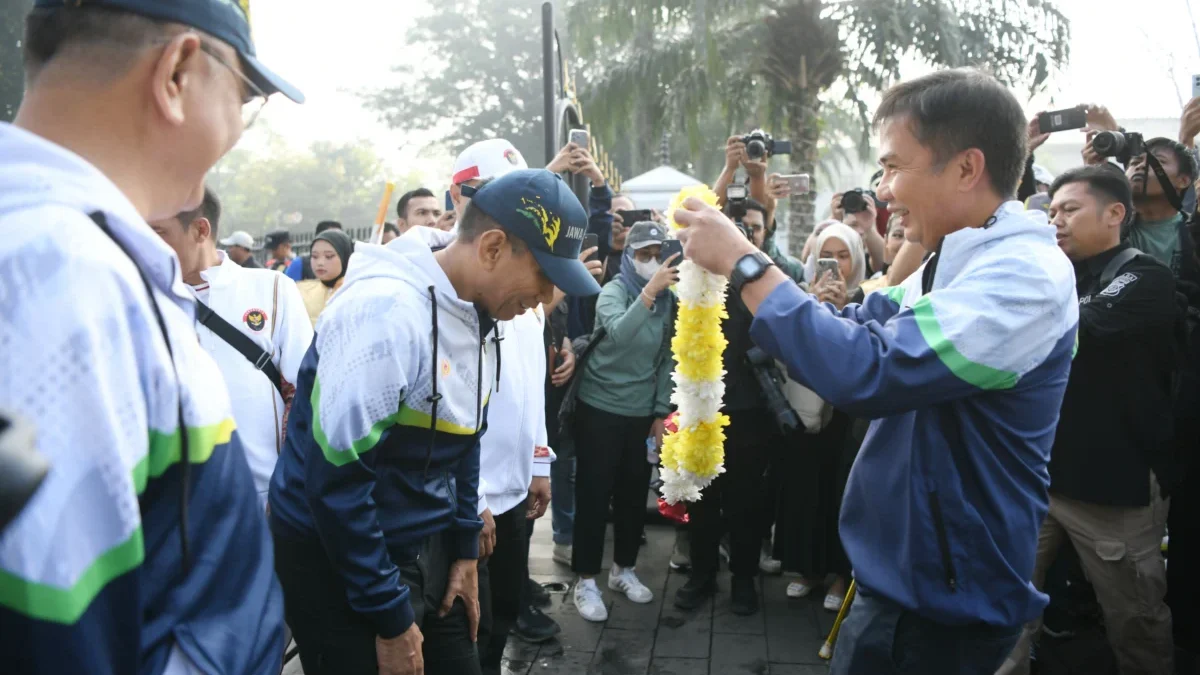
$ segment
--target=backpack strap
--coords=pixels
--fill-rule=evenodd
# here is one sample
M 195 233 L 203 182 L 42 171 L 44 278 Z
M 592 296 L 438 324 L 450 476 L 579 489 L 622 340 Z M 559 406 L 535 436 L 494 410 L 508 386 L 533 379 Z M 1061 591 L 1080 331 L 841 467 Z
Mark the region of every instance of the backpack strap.
M 1121 269 L 1139 255 L 1145 255 L 1141 251 L 1133 247 L 1129 247 L 1113 257 L 1105 267 L 1101 275 L 1099 287 L 1102 289 L 1106 288 L 1120 272 Z
M 282 397 L 283 391 L 280 373 L 272 361 L 270 354 L 254 341 L 213 311 L 210 307 L 197 299 L 197 320 L 246 358 L 256 369 L 261 371 L 275 387 Z

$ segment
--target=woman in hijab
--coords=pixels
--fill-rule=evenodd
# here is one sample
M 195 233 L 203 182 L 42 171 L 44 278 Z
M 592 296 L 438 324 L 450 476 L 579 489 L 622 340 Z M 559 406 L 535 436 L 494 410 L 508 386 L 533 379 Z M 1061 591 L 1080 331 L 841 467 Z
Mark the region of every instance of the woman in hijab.
M 782 474 L 786 487 L 781 491 L 777 516 L 775 557 L 782 561 L 783 569 L 798 574 L 785 591 L 790 598 L 803 598 L 819 585 L 827 587 L 823 605 L 828 611 L 838 611 L 845 593 L 851 570 L 838 533 L 838 520 L 846 479 L 861 442 L 865 426 L 842 411 L 834 409 L 831 419 L 817 434 L 798 432 L 795 451 L 782 454 Z M 851 302 L 862 302 L 862 285 L 866 270 L 864 248 L 860 234 L 843 223 L 829 223 L 816 238 L 806 268 L 806 277 L 813 280 L 811 291 L 820 301 L 832 303 L 839 310 Z M 831 259 L 837 262 L 834 269 L 816 264 L 818 259 Z
M 298 282 L 297 284 L 305 303 L 310 319 L 315 327 L 318 318 L 332 295 L 342 284 L 354 244 L 352 239 L 340 230 L 325 230 L 314 239 L 311 249 L 311 265 L 316 278 Z
M 596 303 L 596 325 L 591 350 L 583 364 L 574 417 L 577 474 L 572 566 L 580 578 L 573 593 L 576 606 L 584 620 L 602 622 L 609 616 L 597 581 L 603 560 L 608 506 L 612 505 L 614 556 L 607 587 L 636 603 L 651 603 L 654 594 L 636 577 L 635 568 L 644 525 L 646 499 L 651 469 L 647 454 L 661 446 L 665 418 L 670 411 L 671 379 L 674 363 L 669 350 L 675 299 L 670 287 L 678 281 L 677 256 L 660 260 L 667 229 L 657 222 L 637 222 L 628 232 L 618 275 L 604 287 Z
M 806 279 L 810 280 L 810 291 L 822 302 L 829 302 L 839 309 L 850 303 L 860 303 L 864 296 L 861 287 L 866 275 L 865 251 L 861 236 L 852 228 L 842 223 L 829 223 L 816 238 L 806 268 Z M 836 274 L 833 270 L 819 271 L 818 259 L 832 259 L 837 261 Z

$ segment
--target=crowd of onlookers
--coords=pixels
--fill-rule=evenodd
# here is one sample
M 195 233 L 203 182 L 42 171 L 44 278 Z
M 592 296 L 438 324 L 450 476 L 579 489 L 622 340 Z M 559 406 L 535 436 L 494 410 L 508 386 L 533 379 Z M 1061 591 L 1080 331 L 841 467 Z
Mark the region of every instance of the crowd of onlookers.
M 661 255 L 663 244 L 672 236 L 665 218 L 656 210 L 641 210 L 628 195 L 612 193 L 585 149 L 569 145 L 554 160 L 551 170 L 586 175 L 590 182 L 587 233 L 595 235 L 595 250 L 585 251 L 604 289 L 596 298 L 559 295 L 544 310 L 545 428 L 557 456 L 550 471 L 554 559 L 579 575 L 573 601 L 585 620 L 602 621 L 607 617 L 604 595 L 594 579 L 601 573 L 606 525 L 614 527 L 609 590 L 649 603 L 653 594 L 637 578 L 638 549 L 644 539 L 647 493 L 655 486 L 653 467 L 670 410 L 676 262 Z M 678 524 L 671 566 L 691 575 L 671 600 L 685 610 L 697 607 L 718 589 L 719 559 L 725 558 L 730 573 L 731 610 L 748 615 L 758 610 L 755 576 L 786 572 L 790 599 L 822 590 L 824 608 L 840 610 L 853 571 L 837 534 L 842 491 L 870 421 L 810 397 L 789 402 L 805 415 L 800 430 L 781 429 L 748 355 L 752 319 L 739 300 L 730 296 L 724 330 L 727 431 L 725 473 L 687 507 L 687 525 Z M 1062 246 L 1076 264 L 1084 303 L 1105 295 L 1129 304 L 1173 300 L 1176 289 L 1191 302 L 1196 269 L 1187 213 L 1194 208 L 1195 149 L 1177 140 L 1151 139 L 1145 143 L 1177 194 L 1162 185 L 1143 155 L 1130 158 L 1126 172 L 1091 150 L 1095 134 L 1117 128 L 1104 108 L 1090 108 L 1083 167 L 1056 177 L 1035 163 L 1031 152 L 1018 196 L 1028 208 L 1047 211 Z M 844 192 L 833 196 L 830 218 L 817 223 L 798 260 L 781 251 L 776 242 L 778 201 L 789 196 L 788 181 L 767 171 L 767 157 L 750 158 L 741 137 L 729 138 L 725 168 L 716 182 L 722 208 L 797 284 L 838 311 L 869 293 L 901 285 L 931 254 L 904 237 L 904 228 L 871 186 L 847 191 L 858 197 L 852 210 L 843 207 Z M 1125 650 L 1172 644 L 1166 633 L 1173 624 L 1163 603 L 1167 576 L 1158 553 L 1146 550 L 1149 561 L 1134 561 L 1143 582 L 1123 591 L 1150 608 L 1121 621 L 1106 584 L 1119 584 L 1120 575 L 1102 577 L 1090 560 L 1116 562 L 1115 553 L 1094 552 L 1102 543 L 1096 534 L 1071 536 L 1074 548 L 1059 534 L 1039 571 L 1052 598 L 1045 633 L 1061 637 L 1073 633 L 1091 604 L 1066 593 L 1089 583 L 1095 588 L 1121 663 Z M 1147 265 L 1152 257 L 1174 273 L 1176 282 L 1153 297 L 1123 298 L 1122 288 L 1087 291 L 1081 257 L 1072 253 L 1073 225 L 1087 208 L 1109 208 L 1115 234 L 1147 255 L 1105 281 L 1128 279 L 1137 264 Z M 1195 478 L 1175 463 L 1168 470 L 1158 460 L 1188 462 L 1187 434 L 1194 429 L 1182 414 L 1164 411 L 1158 421 L 1137 417 L 1127 432 L 1155 477 L 1154 499 L 1173 499 L 1172 560 L 1187 559 L 1194 545 L 1190 495 L 1176 488 Z M 314 325 L 322 309 L 342 282 L 354 246 L 339 222 L 325 221 L 318 225 L 307 256 L 292 256 L 288 231 L 273 231 L 265 237 L 266 266 L 296 280 L 307 316 Z M 396 221 L 385 226 L 384 244 L 418 226 L 454 232 L 454 199 L 420 188 L 401 196 Z M 1117 479 L 1074 476 L 1066 459 L 1052 464 L 1051 494 L 1059 494 L 1061 485 L 1086 484 L 1082 492 L 1060 491 L 1101 508 L 1136 506 L 1146 498 L 1114 496 L 1099 486 Z M 1175 572 L 1173 604 L 1176 643 L 1183 650 L 1195 622 L 1190 581 Z M 516 634 L 544 640 L 558 630 L 536 605 L 543 593 L 531 581 Z M 251 237 L 239 231 L 221 241 L 227 256 L 246 267 L 258 267 Z M 1151 330 L 1145 326 L 1112 328 L 1095 336 L 1113 356 L 1132 359 L 1131 351 L 1115 346 L 1123 329 L 1135 330 L 1143 343 Z M 1157 442 L 1140 425 L 1168 424 L 1175 450 L 1146 450 Z M 1075 367 L 1083 379 L 1093 327 L 1081 326 L 1082 363 Z M 1154 522 L 1145 536 L 1166 542 L 1166 515 Z M 1184 142 L 1194 135 L 1195 101 L 1183 115 Z M 1065 457 L 1076 439 L 1060 427 L 1056 451 Z M 1068 395 L 1061 425 L 1078 423 L 1069 410 L 1088 410 Z M 729 203 L 725 191 L 730 184 L 745 184 L 749 197 Z M 473 148 L 464 154 L 515 152 L 508 144 Z M 1096 205 L 1064 201 L 1063 194 L 1083 191 Z M 1046 137 L 1030 125 L 1030 148 L 1036 148 Z M 1130 316 L 1149 321 L 1149 309 L 1133 306 Z M 1156 389 L 1154 376 L 1127 385 Z M 1133 470 L 1113 458 L 1111 473 Z M 199 212 L 214 228 L 220 213 Z M 1158 405 L 1181 410 L 1175 396 Z M 1094 386 L 1115 386 L 1123 382 L 1094 380 Z M 555 367 L 570 359 L 567 377 Z

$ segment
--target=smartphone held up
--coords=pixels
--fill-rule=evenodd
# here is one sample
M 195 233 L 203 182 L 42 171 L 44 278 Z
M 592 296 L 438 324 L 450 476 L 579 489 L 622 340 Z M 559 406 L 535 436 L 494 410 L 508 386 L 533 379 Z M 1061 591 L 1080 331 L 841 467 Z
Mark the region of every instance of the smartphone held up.
M 831 279 L 836 280 L 840 279 L 840 270 L 838 260 L 831 258 L 821 258 L 816 261 L 816 279 L 819 280 L 828 273 Z
M 677 239 L 668 239 L 663 242 L 659 255 L 661 263 L 668 264 L 672 267 L 676 267 L 684 260 L 683 251 L 683 245 L 681 241 Z M 671 261 L 671 256 L 677 256 L 675 259 Z

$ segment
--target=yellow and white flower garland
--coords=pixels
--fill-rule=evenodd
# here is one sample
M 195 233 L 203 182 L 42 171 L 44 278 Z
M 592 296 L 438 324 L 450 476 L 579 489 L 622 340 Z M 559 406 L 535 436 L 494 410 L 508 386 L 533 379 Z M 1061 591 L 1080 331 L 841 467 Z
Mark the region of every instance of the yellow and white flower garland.
M 675 288 L 679 304 L 671 350 L 677 363 L 673 377 L 676 387 L 671 397 L 678 410 L 677 431 L 666 435 L 660 457 L 660 476 L 664 482 L 661 492 L 666 502 L 699 501 L 702 489 L 724 470 L 724 427 L 729 425 L 729 418 L 720 412 L 724 390 L 723 353 L 727 344 L 721 329 L 721 320 L 728 317 L 724 306 L 727 280 L 685 260 L 679 265 L 680 279 Z M 719 198 L 706 185 L 698 185 L 683 189 L 672 201 L 668 215 L 673 228 L 679 229 L 673 214 L 687 198 L 695 197 L 715 207 Z

